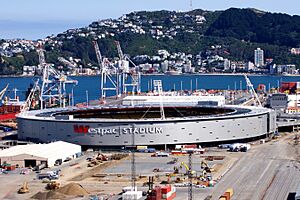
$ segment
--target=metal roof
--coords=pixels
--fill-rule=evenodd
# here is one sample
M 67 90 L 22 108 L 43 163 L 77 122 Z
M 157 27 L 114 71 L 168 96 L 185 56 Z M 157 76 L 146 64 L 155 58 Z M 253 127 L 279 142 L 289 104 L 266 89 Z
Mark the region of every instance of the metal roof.
M 61 141 L 56 141 L 58 142 L 54 142 L 46 144 L 37 144 L 19 145 L 6 149 L 0 151 L 0 157 L 10 157 L 25 154 L 32 155 L 38 157 L 52 159 L 50 158 L 55 158 L 66 157 L 66 155 L 73 155 L 73 154 L 81 152 L 81 146 L 79 145 L 69 143 Z

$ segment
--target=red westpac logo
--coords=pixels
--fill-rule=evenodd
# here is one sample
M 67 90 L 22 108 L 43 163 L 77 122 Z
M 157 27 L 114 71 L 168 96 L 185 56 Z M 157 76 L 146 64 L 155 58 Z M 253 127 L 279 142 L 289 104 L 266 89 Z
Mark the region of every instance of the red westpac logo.
M 87 134 L 89 129 L 89 126 L 81 125 L 73 125 L 74 131 L 76 133 L 80 133 Z

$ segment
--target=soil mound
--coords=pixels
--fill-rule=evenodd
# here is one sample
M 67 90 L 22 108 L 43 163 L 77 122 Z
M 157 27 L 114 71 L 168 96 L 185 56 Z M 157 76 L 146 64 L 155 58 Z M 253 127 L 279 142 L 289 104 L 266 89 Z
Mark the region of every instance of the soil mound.
M 39 192 L 32 196 L 33 199 L 39 199 L 43 200 L 48 199 L 64 199 L 68 197 L 66 196 L 85 196 L 89 194 L 80 184 L 76 183 L 70 183 L 54 191 L 44 192 Z
M 62 200 L 60 199 L 65 199 L 66 197 L 65 195 L 54 191 L 51 191 L 47 192 L 39 192 L 37 193 L 33 196 L 31 197 L 34 199 L 38 199 L 42 200 L 49 199 L 57 199 Z
M 76 183 L 70 183 L 66 185 L 57 190 L 56 191 L 62 194 L 67 195 L 77 196 L 78 195 L 82 195 L 84 196 L 89 194 L 80 184 Z

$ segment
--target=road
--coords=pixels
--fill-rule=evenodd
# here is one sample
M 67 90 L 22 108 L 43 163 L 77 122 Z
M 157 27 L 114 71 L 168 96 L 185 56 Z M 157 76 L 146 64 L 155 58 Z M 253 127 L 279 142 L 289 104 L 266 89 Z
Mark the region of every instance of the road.
M 296 151 L 299 151 L 299 145 L 295 146 L 287 139 L 293 136 L 286 136 L 279 141 L 262 144 L 252 149 L 248 152 L 239 160 L 236 163 L 220 181 L 215 187 L 213 191 L 213 199 L 217 199 L 227 188 L 233 188 L 234 191 L 233 200 L 277 200 L 275 199 L 282 200 L 287 199 L 288 194 L 291 192 L 295 192 L 297 187 L 300 182 L 300 167 L 299 160 L 297 161 Z

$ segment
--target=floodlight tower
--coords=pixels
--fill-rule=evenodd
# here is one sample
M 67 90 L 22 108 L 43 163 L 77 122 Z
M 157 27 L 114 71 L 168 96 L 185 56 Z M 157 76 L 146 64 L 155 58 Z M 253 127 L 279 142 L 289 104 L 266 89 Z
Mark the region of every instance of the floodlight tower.
M 163 95 L 162 90 L 163 92 L 162 88 L 162 84 L 161 80 L 153 80 L 153 84 L 155 89 L 158 93 L 158 94 L 160 97 L 160 111 L 161 119 L 165 119 L 165 116 L 163 104 L 163 98 L 162 100 L 163 96 L 162 98 Z

